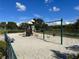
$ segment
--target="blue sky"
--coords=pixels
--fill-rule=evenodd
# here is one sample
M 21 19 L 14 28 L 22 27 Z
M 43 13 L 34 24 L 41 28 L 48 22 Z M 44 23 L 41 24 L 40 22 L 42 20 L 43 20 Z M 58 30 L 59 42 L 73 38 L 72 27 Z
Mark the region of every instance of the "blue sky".
M 28 21 L 33 18 L 35 17 L 39 17 L 43 19 L 45 20 L 43 21 L 48 21 L 60 19 L 62 18 L 66 21 L 75 21 L 75 19 L 79 18 L 79 0 L 0 0 L 0 21 L 7 21 L 22 22 L 20 21 L 24 22 L 22 21 Z

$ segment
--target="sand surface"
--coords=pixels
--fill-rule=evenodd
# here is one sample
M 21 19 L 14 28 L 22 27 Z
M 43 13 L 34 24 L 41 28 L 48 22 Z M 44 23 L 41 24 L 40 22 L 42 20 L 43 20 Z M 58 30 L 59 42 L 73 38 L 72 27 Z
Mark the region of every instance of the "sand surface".
M 62 46 L 60 43 L 60 37 L 59 36 L 55 36 L 55 37 L 47 35 L 46 37 L 48 38 L 45 38 L 45 40 L 42 39 L 42 34 L 38 34 L 36 33 L 32 36 L 27 37 L 23 37 L 22 33 L 12 33 L 14 34 L 9 34 L 7 35 L 11 38 L 14 38 L 15 39 L 14 43 L 11 43 L 14 50 L 16 54 L 17 58 L 18 59 L 57 59 L 57 58 L 54 52 L 52 51 L 60 51 L 62 53 L 70 53 L 68 54 L 74 53 L 75 54 L 79 52 L 79 51 L 75 52 L 77 51 L 74 51 L 64 48 L 67 47 L 74 45 L 79 45 L 79 40 L 77 39 L 68 38 L 64 37 L 63 44 Z

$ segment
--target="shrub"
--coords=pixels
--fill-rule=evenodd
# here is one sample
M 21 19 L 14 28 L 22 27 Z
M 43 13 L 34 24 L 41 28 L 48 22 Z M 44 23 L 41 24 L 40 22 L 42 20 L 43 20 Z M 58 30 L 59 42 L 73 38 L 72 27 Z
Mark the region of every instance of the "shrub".
M 77 56 L 77 59 L 79 59 L 79 53 Z
M 72 55 L 68 55 L 68 58 L 66 59 L 72 59 Z
M 5 49 L 6 47 L 6 42 L 4 41 L 0 41 L 0 48 L 1 48 Z
M 0 54 L 0 59 L 2 59 L 3 55 L 1 51 Z
M 3 57 L 1 56 L 4 56 L 6 52 L 5 49 L 6 51 L 6 42 L 2 41 L 0 41 L 0 59 Z
M 25 32 L 22 30 L 9 30 L 6 32 L 11 33 L 16 33 Z
M 0 34 L 3 34 L 4 32 L 5 31 L 0 31 Z
M 10 33 L 17 33 L 24 32 L 24 30 L 8 30 L 4 31 L 6 30 L 2 30 L 1 29 L 0 34 L 4 34 L 5 32 Z

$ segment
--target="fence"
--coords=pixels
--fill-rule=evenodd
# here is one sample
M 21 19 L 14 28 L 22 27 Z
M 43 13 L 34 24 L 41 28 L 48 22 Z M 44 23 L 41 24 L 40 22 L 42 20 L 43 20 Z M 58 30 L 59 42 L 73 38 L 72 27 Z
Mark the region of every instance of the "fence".
M 5 32 L 4 36 L 5 34 L 5 41 L 7 42 L 6 55 L 6 59 L 17 59 L 17 58 L 13 49 L 11 45 L 10 39 Z

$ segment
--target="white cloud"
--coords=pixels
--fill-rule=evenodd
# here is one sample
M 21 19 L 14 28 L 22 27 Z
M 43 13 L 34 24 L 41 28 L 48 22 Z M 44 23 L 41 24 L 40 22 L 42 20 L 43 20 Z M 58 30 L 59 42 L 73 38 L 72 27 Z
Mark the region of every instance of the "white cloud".
M 74 9 L 78 11 L 79 11 L 79 6 L 76 6 Z
M 19 25 L 23 22 L 19 22 L 18 21 L 17 26 L 21 26 Z
M 53 6 L 53 7 L 48 10 L 50 11 L 52 11 L 56 12 L 60 11 L 60 8 L 59 8 L 55 6 Z
M 54 0 L 45 0 L 45 3 L 50 3 Z
M 55 6 L 53 7 L 53 11 L 60 11 L 60 8 L 59 8 Z
M 50 22 L 52 23 L 46 23 L 50 26 L 59 25 L 61 25 L 61 22 L 59 21 L 57 22 L 52 22 L 54 23 Z
M 26 6 L 18 2 L 16 2 L 16 7 L 18 11 L 25 11 L 26 10 Z
M 64 21 L 64 25 L 69 24 L 74 24 L 74 22 L 70 22 L 66 21 L 65 23 Z
M 46 3 L 50 0 L 45 0 L 45 4 Z
M 49 11 L 53 11 L 52 7 L 51 9 L 50 7 Z
M 34 14 L 34 17 L 36 17 L 40 18 L 41 16 L 38 14 Z

